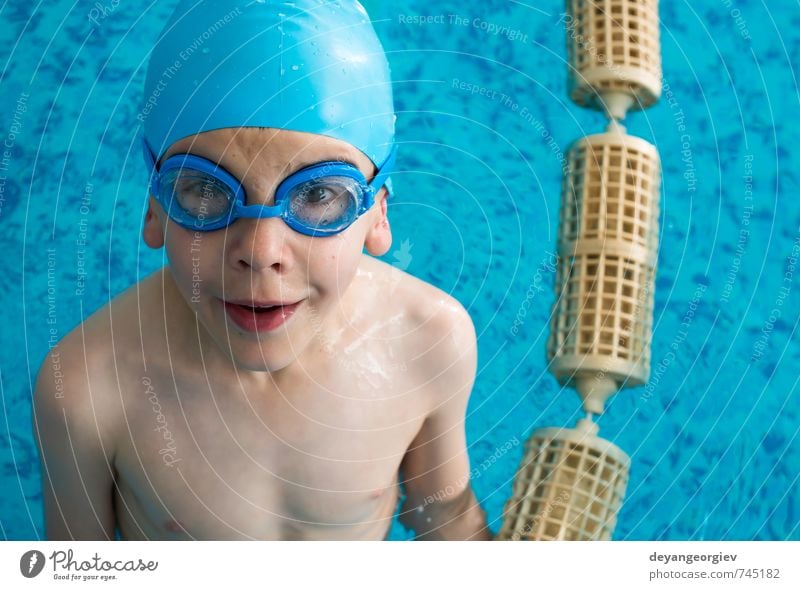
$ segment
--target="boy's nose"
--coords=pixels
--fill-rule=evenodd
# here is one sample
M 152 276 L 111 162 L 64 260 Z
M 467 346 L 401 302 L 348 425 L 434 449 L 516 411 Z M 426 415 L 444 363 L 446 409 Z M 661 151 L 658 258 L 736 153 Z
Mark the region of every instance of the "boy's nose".
M 230 264 L 236 268 L 242 270 L 250 269 L 254 271 L 262 271 L 271 267 L 278 272 L 286 272 L 293 263 L 293 256 L 291 246 L 291 241 L 295 232 L 282 220 L 278 218 L 258 218 L 252 219 L 242 218 L 233 223 L 228 229 L 227 242 L 228 240 L 227 257 Z

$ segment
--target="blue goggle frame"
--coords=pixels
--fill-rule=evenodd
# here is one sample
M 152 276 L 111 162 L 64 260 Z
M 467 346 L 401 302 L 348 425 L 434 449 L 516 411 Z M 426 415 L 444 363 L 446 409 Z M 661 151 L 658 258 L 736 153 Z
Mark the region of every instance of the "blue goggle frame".
M 337 234 L 345 230 L 373 205 L 375 196 L 386 182 L 396 160 L 397 145 L 393 146 L 389 154 L 372 181 L 368 183 L 362 172 L 350 164 L 338 161 L 321 162 L 297 171 L 283 180 L 276 190 L 274 206 L 260 205 L 245 205 L 246 194 L 239 180 L 218 164 L 205 158 L 191 154 L 176 154 L 165 160 L 160 169 L 156 169 L 155 156 L 143 137 L 142 141 L 145 160 L 150 174 L 150 192 L 173 220 L 184 228 L 196 231 L 212 231 L 226 227 L 240 218 L 262 218 L 279 217 L 294 230 L 307 236 L 328 236 Z M 291 210 L 291 200 L 287 196 L 292 190 L 301 184 L 329 176 L 353 179 L 358 190 L 358 204 L 355 216 L 343 226 L 329 227 L 310 226 L 293 216 Z M 210 221 L 198 217 L 184 210 L 171 195 L 162 194 L 162 175 L 174 169 L 191 169 L 208 175 L 225 186 L 233 196 L 233 201 L 227 212 L 221 218 Z

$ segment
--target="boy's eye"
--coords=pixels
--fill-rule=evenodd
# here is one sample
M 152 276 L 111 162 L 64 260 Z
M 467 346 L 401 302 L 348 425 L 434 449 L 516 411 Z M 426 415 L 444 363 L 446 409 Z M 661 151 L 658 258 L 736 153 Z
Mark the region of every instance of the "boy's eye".
M 333 190 L 329 187 L 325 186 L 316 186 L 308 190 L 303 196 L 306 203 L 311 204 L 317 204 L 327 202 L 337 198 L 343 197 L 346 191 L 342 190 Z
M 228 189 L 215 179 L 204 176 L 184 173 L 175 178 L 173 184 L 173 193 L 180 206 L 188 213 L 195 216 L 203 216 L 207 218 L 214 218 L 225 214 L 229 208 L 231 197 Z
M 310 181 L 300 187 L 291 197 L 291 211 L 293 215 L 308 224 L 313 225 L 326 225 L 343 221 L 355 216 L 358 206 L 357 192 L 351 185 L 348 179 L 329 179 Z
M 346 201 L 354 198 L 353 190 L 349 183 L 340 181 L 337 179 L 326 179 L 309 181 L 296 190 L 292 196 L 292 201 L 304 205 L 330 205 L 334 201 Z

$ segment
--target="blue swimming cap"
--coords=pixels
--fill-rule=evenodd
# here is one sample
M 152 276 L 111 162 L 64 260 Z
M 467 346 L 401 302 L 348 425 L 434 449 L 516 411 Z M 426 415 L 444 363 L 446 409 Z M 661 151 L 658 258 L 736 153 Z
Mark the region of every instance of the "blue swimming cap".
M 320 134 L 342 140 L 363 151 L 378 168 L 387 158 L 393 145 L 395 119 L 390 72 L 385 54 L 364 8 L 355 0 L 324 1 L 320 0 L 180 0 L 152 51 L 145 84 L 144 105 L 139 116 L 147 143 L 158 161 L 171 144 L 180 139 L 204 131 L 233 127 L 269 127 Z

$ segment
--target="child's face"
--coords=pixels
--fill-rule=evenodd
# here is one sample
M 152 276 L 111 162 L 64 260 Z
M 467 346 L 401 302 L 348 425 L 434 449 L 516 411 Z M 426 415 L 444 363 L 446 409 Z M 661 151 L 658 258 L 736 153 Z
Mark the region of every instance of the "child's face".
M 165 246 L 175 283 L 186 301 L 213 339 L 241 370 L 275 371 L 285 368 L 312 344 L 315 333 L 335 329 L 336 317 L 347 317 L 348 309 L 337 309 L 358 268 L 364 245 L 372 255 L 383 255 L 391 246 L 391 235 L 386 214 L 385 191 L 380 191 L 374 206 L 345 231 L 330 237 L 311 237 L 295 232 L 281 218 L 239 219 L 226 228 L 208 232 L 197 232 L 186 229 L 171 221 L 158 203 L 151 196 L 144 231 L 145 242 L 153 248 Z M 370 160 L 360 151 L 347 143 L 324 136 L 276 129 L 238 128 L 206 132 L 175 142 L 164 155 L 161 161 L 176 153 L 192 153 L 219 163 L 242 183 L 247 196 L 247 204 L 273 205 L 274 192 L 282 180 L 299 169 L 321 161 L 344 160 L 355 164 L 369 181 L 376 171 Z M 253 328 L 253 313 L 231 302 L 266 302 L 299 303 L 292 314 L 277 327 L 264 327 L 266 315 L 257 314 L 259 327 Z M 271 313 L 272 318 L 280 321 L 281 313 Z

